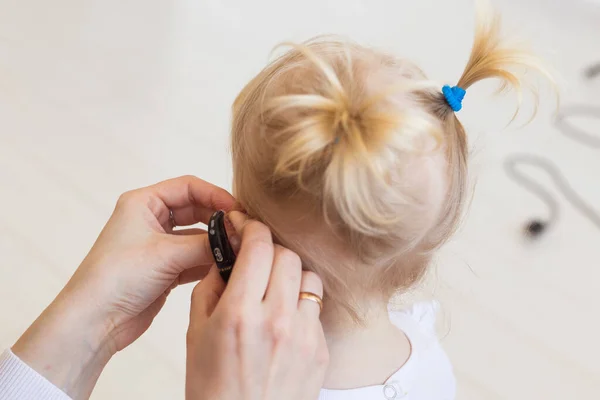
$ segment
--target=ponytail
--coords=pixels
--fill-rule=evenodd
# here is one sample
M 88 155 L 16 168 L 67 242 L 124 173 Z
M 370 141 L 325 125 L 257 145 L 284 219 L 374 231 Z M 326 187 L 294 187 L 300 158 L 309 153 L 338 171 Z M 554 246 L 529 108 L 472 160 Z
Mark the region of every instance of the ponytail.
M 522 103 L 523 86 L 529 89 L 535 98 L 535 111 L 539 101 L 537 92 L 529 83 L 524 80 L 525 70 L 532 70 L 544 76 L 554 85 L 554 81 L 551 75 L 545 68 L 540 60 L 529 51 L 503 37 L 501 30 L 501 16 L 492 10 L 487 0 L 479 0 L 477 3 L 476 24 L 474 40 L 470 56 L 466 66 L 456 86 L 466 90 L 476 83 L 485 79 L 494 78 L 501 80 L 500 92 L 509 89 L 514 89 L 518 97 L 518 106 L 513 118 L 515 118 Z
M 539 59 L 526 50 L 502 37 L 500 16 L 492 10 L 487 0 L 477 0 L 476 25 L 473 46 L 466 66 L 456 86 L 451 88 L 445 85 L 441 94 L 429 93 L 425 95 L 431 111 L 443 121 L 446 138 L 447 156 L 450 163 L 447 196 L 448 200 L 442 209 L 437 231 L 433 230 L 430 235 L 430 243 L 437 246 L 449 237 L 457 227 L 466 201 L 466 190 L 468 178 L 468 142 L 466 132 L 455 113 L 462 108 L 462 99 L 471 86 L 483 80 L 493 78 L 500 80 L 500 92 L 510 89 L 516 90 L 518 101 L 517 107 L 511 119 L 511 123 L 518 115 L 523 99 L 523 87 L 529 89 L 534 99 L 534 109 L 531 119 L 536 115 L 539 99 L 537 91 L 525 78 L 526 72 L 530 70 L 537 72 L 549 80 L 554 88 L 554 81 Z

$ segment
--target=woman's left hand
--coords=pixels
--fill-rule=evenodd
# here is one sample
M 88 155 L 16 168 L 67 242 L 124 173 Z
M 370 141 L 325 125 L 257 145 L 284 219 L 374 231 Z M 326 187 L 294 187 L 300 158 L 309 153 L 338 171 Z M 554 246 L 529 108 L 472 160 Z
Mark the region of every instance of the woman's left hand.
M 194 177 L 182 177 L 123 194 L 118 201 L 114 212 L 89 253 L 66 286 L 52 303 L 13 347 L 13 352 L 29 365 L 73 398 L 87 398 L 104 366 L 113 354 L 129 345 L 145 332 L 164 304 L 169 292 L 177 285 L 201 279 L 207 274 L 213 261 L 206 233 L 198 229 L 172 231 L 175 225 L 184 226 L 202 222 L 206 223 L 214 211 L 221 209 L 228 211 L 234 207 L 234 198 L 226 191 Z

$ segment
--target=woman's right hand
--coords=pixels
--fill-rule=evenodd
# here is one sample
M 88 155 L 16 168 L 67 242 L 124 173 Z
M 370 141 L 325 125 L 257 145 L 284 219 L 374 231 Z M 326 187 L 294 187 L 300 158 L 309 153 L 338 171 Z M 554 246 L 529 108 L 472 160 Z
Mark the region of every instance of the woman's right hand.
M 240 212 L 231 212 L 229 218 L 238 236 L 231 241 L 241 238 L 241 247 L 229 282 L 226 287 L 215 266 L 195 288 L 192 297 L 190 324 L 187 337 L 186 399 L 291 400 L 313 400 L 318 398 L 328 363 L 328 352 L 319 315 L 320 305 L 310 300 L 299 300 L 299 292 L 310 292 L 322 297 L 322 282 L 316 274 L 302 270 L 300 258 L 293 252 L 273 243 L 270 230 L 260 222 L 249 220 Z

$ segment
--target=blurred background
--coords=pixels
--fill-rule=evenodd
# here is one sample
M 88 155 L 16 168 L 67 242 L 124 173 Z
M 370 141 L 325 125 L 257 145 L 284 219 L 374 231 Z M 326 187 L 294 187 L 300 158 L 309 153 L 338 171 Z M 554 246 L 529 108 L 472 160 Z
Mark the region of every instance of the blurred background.
M 454 84 L 466 63 L 472 41 L 474 10 L 473 0 L 306 0 L 302 1 L 182 0 L 0 0 L 0 349 L 11 345 L 61 288 L 81 261 L 109 216 L 120 193 L 178 175 L 193 174 L 230 189 L 231 171 L 228 148 L 230 105 L 240 88 L 264 66 L 274 45 L 283 40 L 301 41 L 318 34 L 337 33 L 416 61 L 432 80 Z M 561 218 L 535 241 L 525 237 L 521 227 L 533 218 L 547 219 L 548 210 L 544 203 L 511 180 L 504 169 L 505 160 L 513 153 L 531 153 L 549 159 L 590 207 L 600 213 L 600 147 L 564 136 L 554 123 L 555 100 L 545 87 L 537 120 L 526 126 L 528 107 L 516 123 L 506 128 L 515 106 L 515 93 L 492 99 L 494 85 L 481 84 L 469 91 L 460 116 L 471 139 L 474 198 L 467 219 L 453 241 L 443 249 L 427 284 L 419 291 L 442 302 L 441 339 L 454 364 L 461 399 L 600 399 L 600 229 L 568 202 L 544 170 L 521 168 L 557 198 Z M 492 2 L 503 15 L 506 31 L 530 43 L 557 73 L 562 107 L 600 107 L 600 71 L 594 78 L 594 66 L 600 65 L 600 0 L 496 0 Z M 100 380 L 93 399 L 143 398 L 147 399 L 184 398 L 185 341 L 191 286 L 174 291 L 152 328 L 134 345 L 117 355 Z M 569 124 L 600 139 L 600 111 L 590 110 L 590 116 L 569 116 Z

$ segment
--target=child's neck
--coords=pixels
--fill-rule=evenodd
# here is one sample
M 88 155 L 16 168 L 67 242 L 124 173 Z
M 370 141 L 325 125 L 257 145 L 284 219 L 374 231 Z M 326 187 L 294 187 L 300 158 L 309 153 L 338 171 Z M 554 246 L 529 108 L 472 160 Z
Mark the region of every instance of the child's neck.
M 394 326 L 390 321 L 386 302 L 382 301 L 364 305 L 364 309 L 368 310 L 365 322 L 359 326 L 348 317 L 346 312 L 327 305 L 323 311 L 322 320 L 330 356 L 330 364 L 325 378 L 324 387 L 330 389 L 349 389 L 366 386 L 382 384 L 410 358 L 411 348 L 410 342 L 403 332 Z

